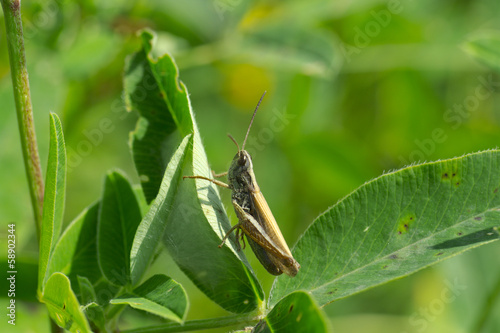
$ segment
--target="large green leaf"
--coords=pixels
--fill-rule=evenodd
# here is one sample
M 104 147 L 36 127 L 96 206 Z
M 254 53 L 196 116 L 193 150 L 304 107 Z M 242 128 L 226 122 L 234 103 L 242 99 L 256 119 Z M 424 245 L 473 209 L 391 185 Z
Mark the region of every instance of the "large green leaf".
M 298 333 L 302 332 L 306 333 L 311 332 L 330 332 L 329 322 L 320 308 L 316 304 L 309 294 L 301 291 L 297 291 L 290 294 L 281 300 L 259 324 L 255 327 L 253 332 L 257 333 L 272 332 L 278 333 L 281 332 L 294 332 Z
M 70 281 L 68 277 L 61 273 L 53 273 L 47 281 L 40 300 L 45 303 L 49 311 L 51 318 L 61 327 L 72 332 L 84 333 L 85 332 L 91 332 L 89 325 L 81 309 L 77 299 L 71 287 Z
M 133 285 L 137 284 L 147 268 L 161 239 L 165 229 L 168 215 L 171 210 L 180 177 L 180 173 L 182 169 L 187 147 L 190 142 L 191 135 L 187 135 L 184 139 L 168 164 L 158 195 L 145 215 L 138 228 L 134 239 L 131 254 L 131 279 Z
M 206 156 L 190 105 L 186 88 L 178 79 L 178 69 L 168 54 L 155 59 L 153 47 L 153 35 L 145 30 L 142 34 L 143 49 L 131 57 L 127 63 L 125 77 L 125 89 L 129 107 L 138 111 L 141 116 L 132 138 L 132 144 L 135 162 L 148 201 L 156 197 L 167 165 L 179 144 L 181 137 L 192 133 L 192 147 L 185 159 L 182 171 L 183 175 L 199 175 L 210 176 L 210 170 Z M 222 237 L 231 227 L 215 185 L 201 180 L 190 180 L 180 182 L 172 209 L 168 217 L 164 238 L 164 242 L 174 260 L 188 277 L 209 297 L 227 310 L 234 312 L 248 312 L 258 307 L 263 297 L 263 292 L 241 251 L 237 251 L 232 241 L 222 249 L 218 248 Z M 153 101 L 143 97 L 149 93 L 153 94 Z
M 114 284 L 123 286 L 130 282 L 130 254 L 136 230 L 141 220 L 141 213 L 138 201 L 134 191 L 128 180 L 119 172 L 113 171 L 108 174 L 105 180 L 104 191 L 101 201 L 99 213 L 97 245 L 98 253 L 98 260 L 100 268 L 107 280 Z
M 96 244 L 98 215 L 99 201 L 87 208 L 69 225 L 61 236 L 55 248 L 49 264 L 48 273 L 50 275 L 56 272 L 61 272 L 67 275 L 75 286 L 78 286 L 76 276 L 84 276 L 94 283 L 103 276 L 98 266 Z
M 188 305 L 188 300 L 185 291 L 181 285 L 167 276 L 158 274 L 153 276 L 132 291 L 132 292 L 110 301 L 113 304 L 127 304 L 134 308 L 146 311 L 176 322 L 183 322 L 187 313 Z
M 408 167 L 382 176 L 362 186 L 317 218 L 300 239 L 292 252 L 302 267 L 295 278 L 279 277 L 274 282 L 269 304 L 274 305 L 283 297 L 296 290 L 308 291 L 321 306 L 374 286 L 406 275 L 466 250 L 498 239 L 500 235 L 492 228 L 500 225 L 500 172 L 500 151 L 493 150 L 468 155 L 458 158 Z
M 485 65 L 494 69 L 497 71 L 500 71 L 500 31 L 481 31 L 471 36 L 468 40 L 463 46 L 466 52 L 470 54 L 479 61 L 485 64 Z
M 46 273 L 49 263 L 50 257 L 55 246 L 61 231 L 63 216 L 65 195 L 66 173 L 66 152 L 64 139 L 61 122 L 55 113 L 50 113 L 50 139 L 48 163 L 44 196 L 43 211 L 40 246 L 38 281 L 38 293 L 42 292 L 44 283 L 48 277 Z

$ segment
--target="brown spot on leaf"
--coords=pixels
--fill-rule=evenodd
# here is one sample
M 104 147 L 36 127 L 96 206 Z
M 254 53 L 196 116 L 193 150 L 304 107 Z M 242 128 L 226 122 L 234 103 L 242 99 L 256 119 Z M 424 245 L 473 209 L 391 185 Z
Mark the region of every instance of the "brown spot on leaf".
M 474 217 L 474 220 L 479 221 L 483 220 L 482 219 L 482 217 L 481 216 L 478 216 Z

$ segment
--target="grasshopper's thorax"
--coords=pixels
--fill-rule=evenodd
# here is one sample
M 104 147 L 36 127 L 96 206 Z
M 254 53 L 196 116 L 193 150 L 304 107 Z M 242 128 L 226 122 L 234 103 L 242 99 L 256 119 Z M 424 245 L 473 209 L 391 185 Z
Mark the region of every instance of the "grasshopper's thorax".
M 233 192 L 232 193 L 232 197 L 246 210 L 250 209 L 250 196 L 251 192 L 256 192 L 260 191 L 255 178 L 251 157 L 249 153 L 245 150 L 241 150 L 234 157 L 228 172 L 228 180 Z

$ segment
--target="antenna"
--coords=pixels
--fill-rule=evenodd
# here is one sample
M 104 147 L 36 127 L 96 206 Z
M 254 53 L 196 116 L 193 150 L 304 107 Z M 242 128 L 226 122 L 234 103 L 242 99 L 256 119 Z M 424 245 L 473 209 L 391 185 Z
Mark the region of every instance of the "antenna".
M 267 92 L 268 91 L 264 91 L 264 92 L 259 101 L 252 116 L 251 121 L 246 134 L 242 147 L 242 150 L 244 150 L 245 145 L 251 128 L 254 118 L 259 107 L 264 97 Z
M 239 146 L 237 142 L 232 135 L 228 133 L 227 135 L 236 145 L 238 149 L 238 153 L 240 151 Z

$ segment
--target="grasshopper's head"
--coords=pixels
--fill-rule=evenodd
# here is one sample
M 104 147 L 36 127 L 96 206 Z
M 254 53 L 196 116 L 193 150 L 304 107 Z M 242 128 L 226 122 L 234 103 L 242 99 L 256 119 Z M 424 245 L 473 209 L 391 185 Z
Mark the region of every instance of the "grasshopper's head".
M 250 154 L 245 150 L 238 148 L 238 152 L 234 157 L 231 163 L 228 173 L 230 179 L 234 179 L 240 176 L 240 177 L 247 174 L 252 171 L 253 167 L 252 160 Z M 238 146 L 238 145 L 232 136 L 228 135 L 233 141 Z
M 237 154 L 234 157 L 231 164 L 231 169 L 240 170 L 238 171 L 243 172 L 253 168 L 252 161 L 250 154 L 245 150 L 239 150 Z

